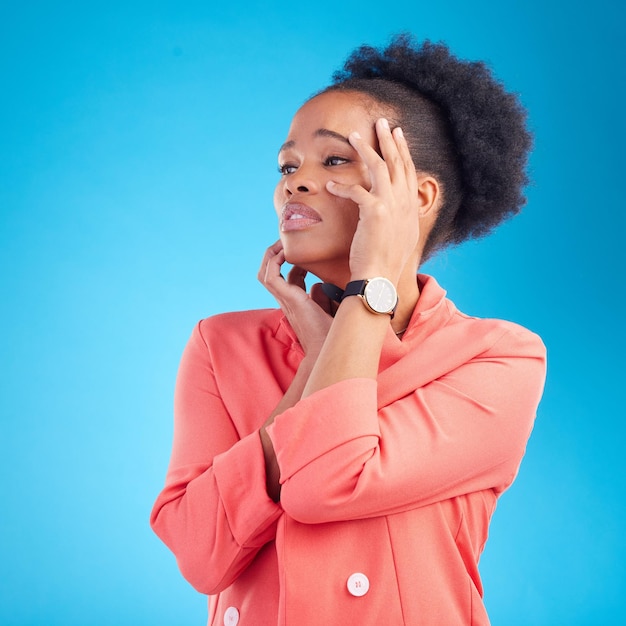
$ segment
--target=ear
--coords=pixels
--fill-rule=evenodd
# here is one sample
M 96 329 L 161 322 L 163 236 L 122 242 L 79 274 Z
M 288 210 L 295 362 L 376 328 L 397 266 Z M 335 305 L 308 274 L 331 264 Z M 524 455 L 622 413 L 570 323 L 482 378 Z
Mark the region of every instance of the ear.
M 436 179 L 430 175 L 417 173 L 418 189 L 418 199 L 419 215 L 420 219 L 428 218 L 432 219 L 435 215 L 439 206 L 440 200 L 440 190 L 439 185 Z

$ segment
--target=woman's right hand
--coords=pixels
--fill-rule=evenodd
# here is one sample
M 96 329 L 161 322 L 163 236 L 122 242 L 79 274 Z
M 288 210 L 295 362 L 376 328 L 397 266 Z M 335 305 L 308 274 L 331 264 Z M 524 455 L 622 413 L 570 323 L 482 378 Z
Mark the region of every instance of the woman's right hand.
M 260 429 L 260 437 L 266 464 L 266 485 L 268 494 L 274 502 L 280 501 L 280 472 L 273 445 L 266 429 L 272 424 L 276 416 L 297 403 L 300 399 L 306 383 L 328 333 L 332 322 L 332 304 L 317 284 L 313 286 L 309 295 L 306 291 L 305 281 L 306 271 L 297 266 L 292 267 L 286 279 L 279 272 L 286 259 L 280 239 L 266 250 L 257 278 L 275 298 L 296 334 L 305 354 L 292 382 L 282 399 Z
M 331 314 L 335 305 L 327 298 L 321 289 L 319 284 L 313 286 L 309 295 L 306 290 L 305 279 L 307 271 L 297 266 L 293 266 L 289 272 L 286 280 L 281 274 L 281 267 L 286 262 L 282 244 L 279 240 L 266 250 L 258 274 L 258 279 L 274 297 L 294 330 L 304 350 L 306 356 L 315 358 L 319 353 L 329 331 L 332 321 Z

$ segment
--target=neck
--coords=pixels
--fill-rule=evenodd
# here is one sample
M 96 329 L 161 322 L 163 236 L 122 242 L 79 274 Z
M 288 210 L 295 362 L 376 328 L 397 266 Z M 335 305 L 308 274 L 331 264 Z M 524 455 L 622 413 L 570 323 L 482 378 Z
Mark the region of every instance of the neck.
M 406 330 L 418 300 L 420 294 L 416 274 L 403 275 L 397 285 L 398 297 L 398 305 L 393 319 L 391 323 L 394 333 L 401 335 Z

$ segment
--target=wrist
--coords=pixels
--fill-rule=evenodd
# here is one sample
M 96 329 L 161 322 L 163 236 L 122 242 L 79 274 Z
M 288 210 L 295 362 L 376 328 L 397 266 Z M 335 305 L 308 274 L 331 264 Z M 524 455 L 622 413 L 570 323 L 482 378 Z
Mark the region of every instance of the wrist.
M 304 356 L 298 367 L 297 371 L 299 375 L 304 376 L 310 374 L 321 351 L 322 346 L 320 345 L 317 349 L 307 352 Z
M 387 278 L 380 276 L 375 276 L 370 278 L 362 279 L 351 281 L 347 284 L 343 294 L 342 301 L 353 296 L 361 300 L 367 310 L 372 313 L 378 315 L 390 316 L 393 319 L 398 303 L 398 296 L 396 288 L 392 281 Z
M 361 280 L 374 277 L 384 277 L 391 281 L 396 286 L 397 286 L 401 272 L 383 264 L 370 265 L 371 266 L 350 271 L 350 281 Z

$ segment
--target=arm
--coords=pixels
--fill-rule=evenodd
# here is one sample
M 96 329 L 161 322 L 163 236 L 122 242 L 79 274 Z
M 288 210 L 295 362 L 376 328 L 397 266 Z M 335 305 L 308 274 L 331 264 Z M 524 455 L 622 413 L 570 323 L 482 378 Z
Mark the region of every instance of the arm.
M 262 546 L 275 537 L 276 523 L 283 510 L 266 495 L 264 460 L 257 430 L 241 437 L 220 395 L 208 348 L 198 326 L 194 331 L 181 360 L 175 395 L 175 421 L 173 450 L 164 488 L 155 503 L 151 517 L 152 528 L 176 555 L 181 572 L 202 593 L 215 593 L 229 585 L 250 562 Z
M 431 212 L 436 203 L 437 189 L 430 177 L 424 177 L 419 183 L 408 147 L 399 128 L 392 134 L 386 120 L 377 121 L 376 130 L 382 157 L 355 133 L 350 136 L 350 141 L 369 171 L 372 188 L 366 189 L 359 184 L 343 185 L 329 182 L 328 191 L 337 196 L 349 199 L 359 206 L 359 223 L 350 248 L 350 271 L 353 279 L 382 275 L 398 283 L 404 274 L 404 288 L 396 322 L 406 326 L 418 296 L 415 278 L 419 255 L 419 217 Z M 300 371 L 288 402 L 281 404 L 261 430 L 268 478 L 268 491 L 276 501 L 281 490 L 277 480 L 280 473 L 273 444 L 266 431 L 278 414 L 312 393 L 343 380 L 363 377 L 375 379 L 385 336 L 389 328 L 389 317 L 373 315 L 364 308 L 357 298 L 350 298 L 343 303 L 332 320 L 304 289 L 304 271 L 294 267 L 286 282 L 279 271 L 285 259 L 281 243 L 277 242 L 266 252 L 258 278 L 276 298 L 304 347 L 307 358 L 307 368 Z M 338 266 L 338 275 L 348 269 Z
M 381 156 L 355 132 L 350 135 L 349 140 L 368 169 L 371 185 L 368 189 L 358 184 L 348 185 L 329 182 L 328 190 L 336 196 L 352 200 L 359 208 L 359 221 L 351 244 L 349 264 L 350 280 L 359 280 L 383 275 L 396 285 L 399 293 L 399 303 L 394 322 L 400 328 L 406 328 L 418 298 L 415 277 L 421 256 L 421 220 L 434 213 L 438 200 L 438 188 L 431 176 L 417 175 L 405 138 L 398 127 L 391 132 L 387 121 L 381 118 L 375 125 Z M 389 316 L 369 313 L 356 296 L 343 301 L 336 314 L 304 392 L 304 397 L 342 380 L 362 377 L 376 379 L 383 343 L 389 327 Z
M 266 482 L 267 493 L 275 503 L 279 501 L 281 488 L 280 483 L 280 469 L 277 460 L 273 444 L 267 432 L 267 427 L 271 425 L 277 416 L 293 406 L 299 401 L 311 371 L 314 359 L 305 357 L 301 363 L 291 385 L 273 412 L 260 429 L 260 436 L 264 455 Z
M 370 517 L 399 512 L 475 491 L 492 488 L 498 495 L 511 483 L 517 472 L 533 422 L 545 375 L 545 350 L 538 337 L 517 327 L 501 329 L 496 339 L 479 337 L 482 324 L 474 322 L 472 336 L 465 336 L 465 345 L 459 347 L 459 334 L 445 333 L 423 351 L 383 372 L 378 382 L 365 378 L 345 380 L 308 396 L 298 406 L 278 417 L 269 431 L 275 446 L 283 480 L 282 504 L 287 513 L 302 522 L 315 523 Z M 378 385 L 415 379 L 415 390 L 380 407 Z M 415 367 L 442 352 L 458 354 L 456 367 L 450 367 L 450 363 L 429 362 L 430 377 Z
M 369 313 L 356 298 L 348 298 L 340 306 L 305 385 L 301 401 L 276 417 L 275 422 L 267 427 L 283 485 L 281 504 L 293 518 L 310 523 L 374 516 L 409 509 L 479 489 L 503 490 L 513 479 L 529 435 L 544 378 L 545 356 L 540 341 L 531 333 L 502 329 L 496 338 L 481 325 L 471 324 L 471 337 L 462 332 L 452 339 L 415 347 L 418 355 L 402 373 L 403 381 L 388 379 L 380 389 L 376 378 L 385 334 L 389 331 L 389 319 Z M 370 170 L 372 187 L 330 185 L 329 190 L 358 204 L 360 218 L 350 252 L 350 280 L 381 274 L 401 283 L 407 277 L 415 285 L 415 271 L 422 247 L 418 216 L 431 214 L 437 198 L 436 184 L 426 176 L 416 176 L 404 140 L 395 130 L 393 136 L 379 120 L 376 127 L 384 160 L 352 134 L 349 138 Z M 398 381 L 404 393 L 379 406 L 380 397 L 387 397 Z M 459 356 L 458 361 L 436 368 L 432 361 L 450 361 L 451 356 Z M 401 304 L 407 291 L 399 288 Z
M 277 416 L 295 405 L 301 398 L 307 382 L 328 332 L 332 319 L 330 314 L 334 307 L 318 285 L 312 286 L 311 293 L 307 295 L 305 281 L 306 271 L 296 266 L 291 269 L 285 281 L 279 271 L 285 260 L 282 244 L 278 241 L 267 249 L 260 267 L 258 278 L 276 299 L 299 339 L 305 355 L 289 388 L 277 406 L 260 429 L 260 435 L 264 456 L 267 492 L 274 502 L 278 502 L 280 498 L 280 471 L 272 441 L 267 432 L 267 427 L 271 425 Z

